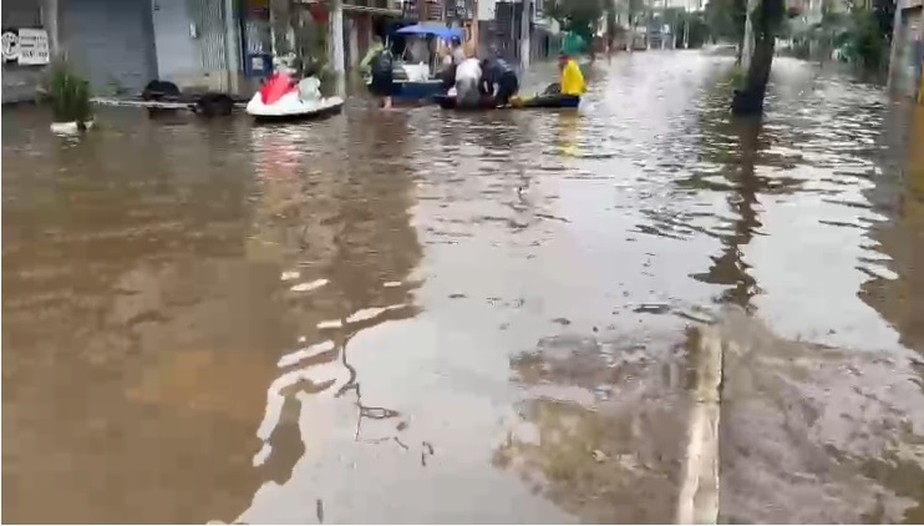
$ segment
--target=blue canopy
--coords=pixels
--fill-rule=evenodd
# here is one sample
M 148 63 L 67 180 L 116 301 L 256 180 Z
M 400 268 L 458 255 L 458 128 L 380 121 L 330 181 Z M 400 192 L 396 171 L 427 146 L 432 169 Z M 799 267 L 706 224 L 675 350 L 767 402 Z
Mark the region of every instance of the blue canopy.
M 453 38 L 464 39 L 464 32 L 462 28 L 451 28 L 436 24 L 416 24 L 401 28 L 397 32 L 398 34 L 411 35 L 431 35 L 439 37 L 445 40 L 450 40 Z

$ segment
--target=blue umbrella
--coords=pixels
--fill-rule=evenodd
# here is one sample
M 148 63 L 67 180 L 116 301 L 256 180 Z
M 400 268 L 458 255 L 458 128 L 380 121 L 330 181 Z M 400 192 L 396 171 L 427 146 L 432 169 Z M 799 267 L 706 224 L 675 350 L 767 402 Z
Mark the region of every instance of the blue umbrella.
M 462 28 L 451 28 L 436 24 L 417 24 L 404 27 L 397 31 L 398 34 L 409 35 L 431 35 L 436 36 L 445 40 L 450 40 L 453 38 L 464 39 L 464 32 Z

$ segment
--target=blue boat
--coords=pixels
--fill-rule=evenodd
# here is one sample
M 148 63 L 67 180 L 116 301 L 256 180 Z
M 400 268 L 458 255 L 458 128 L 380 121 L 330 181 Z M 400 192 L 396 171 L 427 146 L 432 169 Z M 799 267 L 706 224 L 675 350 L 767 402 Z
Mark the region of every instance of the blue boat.
M 393 99 L 399 102 L 424 101 L 432 101 L 434 97 L 444 93 L 443 81 L 437 78 L 424 81 L 412 81 L 408 79 L 401 63 L 396 63 L 395 68 L 394 86 L 392 94 Z M 395 33 L 404 36 L 412 36 L 435 37 L 448 42 L 455 38 L 463 41 L 465 37 L 463 29 L 448 27 L 444 25 L 429 23 L 419 23 L 398 29 Z M 367 79 L 367 85 L 371 83 L 371 79 Z

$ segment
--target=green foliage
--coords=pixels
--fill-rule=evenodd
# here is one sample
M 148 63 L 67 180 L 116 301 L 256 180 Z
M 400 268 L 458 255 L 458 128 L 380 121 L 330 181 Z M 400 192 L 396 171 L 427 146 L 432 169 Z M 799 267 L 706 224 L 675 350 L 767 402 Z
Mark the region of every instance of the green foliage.
M 88 81 L 72 72 L 65 60 L 57 60 L 49 67 L 49 73 L 45 80 L 44 90 L 46 99 L 50 102 L 54 121 L 59 122 L 68 122 L 75 121 L 80 123 L 87 122 L 92 118 L 90 99 L 91 95 Z
M 685 42 L 689 48 L 698 48 L 703 46 L 709 38 L 709 29 L 703 13 L 690 13 L 682 12 L 677 22 L 675 31 L 678 39 L 677 43 L 679 48 L 680 42 Z
M 886 64 L 888 58 L 889 42 L 889 36 L 885 35 L 876 13 L 872 10 L 866 9 L 857 9 L 851 15 L 851 23 L 843 48 L 847 60 L 869 71 L 878 70 Z
M 709 29 L 710 36 L 715 40 L 722 41 L 739 42 L 743 40 L 744 35 L 745 21 L 747 16 L 746 7 L 746 0 L 708 0 L 705 11 L 706 23 Z
M 873 0 L 873 11 L 879 26 L 879 31 L 891 44 L 891 39 L 893 32 L 894 19 L 896 6 L 894 0 Z
M 612 6 L 610 0 L 554 0 L 545 7 L 547 14 L 559 22 L 563 30 L 572 32 L 578 35 L 587 42 L 592 42 L 597 23 Z
M 761 0 L 751 13 L 751 19 L 755 40 L 772 39 L 778 36 L 784 28 L 784 23 L 786 13 L 783 0 Z

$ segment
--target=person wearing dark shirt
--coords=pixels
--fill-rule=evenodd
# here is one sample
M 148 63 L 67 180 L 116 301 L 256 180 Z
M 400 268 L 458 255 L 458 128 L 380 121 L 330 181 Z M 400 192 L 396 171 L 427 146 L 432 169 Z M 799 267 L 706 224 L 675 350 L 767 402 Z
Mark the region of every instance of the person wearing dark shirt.
M 374 44 L 361 63 L 361 68 L 370 70 L 372 81 L 370 85 L 370 90 L 372 94 L 382 98 L 382 107 L 385 109 L 390 109 L 392 105 L 393 77 L 393 59 L 390 50 L 383 45 L 381 38 L 376 36 L 374 39 Z
M 514 69 L 508 62 L 501 58 L 497 57 L 493 57 L 484 60 L 482 64 L 482 79 L 485 91 L 489 94 L 493 94 L 494 98 L 495 104 L 499 106 L 506 106 L 509 102 L 512 96 L 517 93 L 519 86 L 518 78 Z

